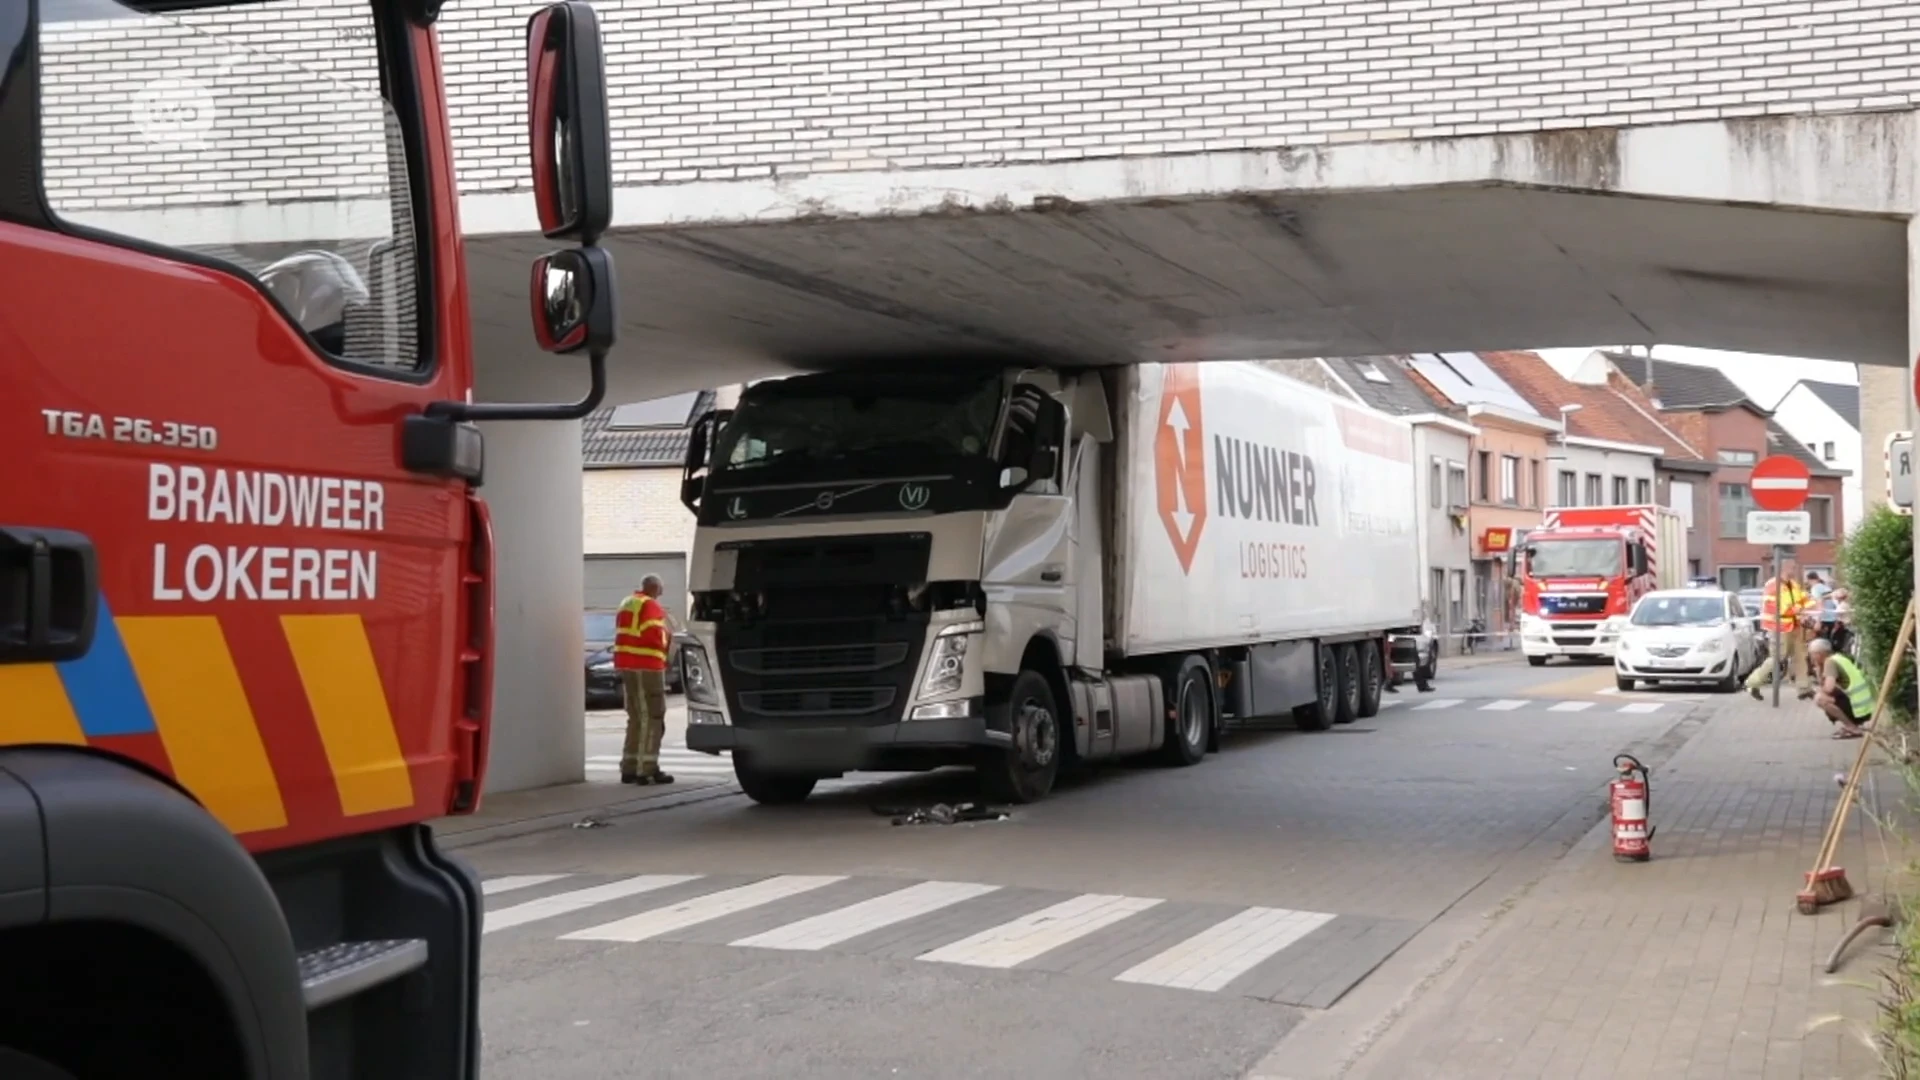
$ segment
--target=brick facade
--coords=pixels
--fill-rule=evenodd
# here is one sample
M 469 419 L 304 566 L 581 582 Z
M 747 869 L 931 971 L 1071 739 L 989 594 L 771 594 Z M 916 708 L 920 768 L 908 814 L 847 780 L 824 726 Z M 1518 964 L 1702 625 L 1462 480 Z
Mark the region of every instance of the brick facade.
M 1867 511 L 1886 502 L 1885 440 L 1892 432 L 1912 429 L 1910 409 L 1912 394 L 1909 372 L 1904 368 L 1861 365 L 1858 370 L 1860 382 L 1862 462 L 1861 489 L 1861 510 L 1863 518 Z
M 623 469 L 590 469 L 582 472 L 583 546 L 586 555 L 684 554 L 691 550 L 696 520 L 679 501 L 680 470 L 671 468 L 627 468 Z
M 601 0 L 618 184 L 638 184 L 1109 157 L 1888 108 L 1920 103 L 1920 8 L 1905 0 L 1641 0 L 1286 0 Z M 136 201 L 154 192 L 128 122 L 155 80 L 183 74 L 206 80 L 221 103 L 219 149 L 168 162 L 188 192 L 214 205 L 246 192 L 286 200 L 384 192 L 377 145 L 378 105 L 369 110 L 370 47 L 361 0 L 312 0 L 292 10 L 282 5 L 180 15 L 180 23 L 210 36 L 181 33 L 136 55 L 118 32 L 97 23 L 50 26 L 48 130 L 73 189 L 92 199 Z M 462 191 L 508 191 L 526 186 L 522 26 L 535 0 L 459 0 L 441 20 Z M 206 42 L 273 57 L 223 73 Z M 325 152 L 350 142 L 360 157 Z

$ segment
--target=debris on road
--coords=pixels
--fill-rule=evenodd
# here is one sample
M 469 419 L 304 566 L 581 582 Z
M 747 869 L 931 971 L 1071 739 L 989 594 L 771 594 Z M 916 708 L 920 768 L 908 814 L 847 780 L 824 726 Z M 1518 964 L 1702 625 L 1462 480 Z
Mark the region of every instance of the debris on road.
M 1011 816 L 1007 811 L 970 802 L 950 805 L 943 803 L 921 808 L 908 808 L 873 806 L 874 813 L 891 818 L 891 825 L 949 824 L 1005 820 Z
M 572 824 L 572 828 L 577 829 L 588 829 L 608 827 L 610 823 L 604 820 L 589 816 L 581 819 Z

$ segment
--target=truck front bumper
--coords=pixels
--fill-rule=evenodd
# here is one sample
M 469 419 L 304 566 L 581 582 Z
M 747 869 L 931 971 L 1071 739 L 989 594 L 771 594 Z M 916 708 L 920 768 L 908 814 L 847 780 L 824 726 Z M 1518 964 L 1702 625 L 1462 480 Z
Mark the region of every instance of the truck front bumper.
M 1012 746 L 1012 736 L 989 726 L 983 699 L 971 699 L 969 716 L 904 721 L 868 726 L 828 727 L 736 727 L 723 724 L 689 725 L 686 746 L 691 750 L 709 753 L 728 752 L 743 756 L 762 769 L 827 776 L 862 770 L 902 771 L 969 762 L 979 748 L 1004 748 Z
M 1617 629 L 1590 622 L 1576 626 L 1556 625 L 1550 622 L 1536 622 L 1530 620 L 1521 626 L 1521 652 L 1528 657 L 1553 657 L 1613 659 L 1617 650 L 1619 634 Z

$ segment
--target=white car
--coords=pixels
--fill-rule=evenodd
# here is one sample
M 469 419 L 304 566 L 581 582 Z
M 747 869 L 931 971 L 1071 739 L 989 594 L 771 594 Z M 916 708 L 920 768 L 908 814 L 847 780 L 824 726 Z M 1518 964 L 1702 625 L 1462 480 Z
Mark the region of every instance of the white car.
M 1746 611 L 1738 596 L 1721 589 L 1693 589 L 1658 590 L 1639 599 L 1621 632 L 1615 659 L 1617 688 L 1630 691 L 1640 683 L 1713 683 L 1720 692 L 1733 692 L 1758 662 L 1754 620 Z

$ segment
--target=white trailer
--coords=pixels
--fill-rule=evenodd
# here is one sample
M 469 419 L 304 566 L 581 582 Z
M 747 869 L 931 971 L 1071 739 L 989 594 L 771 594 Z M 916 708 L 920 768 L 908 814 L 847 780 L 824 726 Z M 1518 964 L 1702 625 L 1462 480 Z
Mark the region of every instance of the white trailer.
M 1045 796 L 1062 764 L 1155 752 L 1177 766 L 1200 762 L 1229 723 L 1284 714 L 1312 730 L 1374 714 L 1391 668 L 1387 642 L 1420 623 L 1411 428 L 1253 363 L 1146 365 L 1095 372 L 941 367 L 799 376 L 748 388 L 737 411 L 713 416 L 696 428 L 682 496 L 699 516 L 690 574 L 694 642 L 683 651 L 691 749 L 730 753 L 747 794 L 766 803 L 804 799 L 817 779 L 859 769 L 893 770 L 974 763 L 995 797 L 1023 801 Z

